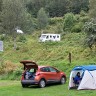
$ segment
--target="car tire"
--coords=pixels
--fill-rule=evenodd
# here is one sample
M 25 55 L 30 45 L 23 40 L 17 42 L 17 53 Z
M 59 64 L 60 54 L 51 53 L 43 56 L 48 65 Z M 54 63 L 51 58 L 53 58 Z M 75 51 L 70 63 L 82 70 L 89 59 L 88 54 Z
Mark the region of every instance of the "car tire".
M 29 86 L 26 84 L 22 84 L 23 89 L 24 88 L 27 88 Z
M 62 78 L 61 76 L 60 83 L 61 84 L 65 84 L 66 80 L 64 76 Z
M 46 85 L 46 83 L 44 79 L 41 79 L 39 82 L 39 86 L 40 88 L 44 88 Z

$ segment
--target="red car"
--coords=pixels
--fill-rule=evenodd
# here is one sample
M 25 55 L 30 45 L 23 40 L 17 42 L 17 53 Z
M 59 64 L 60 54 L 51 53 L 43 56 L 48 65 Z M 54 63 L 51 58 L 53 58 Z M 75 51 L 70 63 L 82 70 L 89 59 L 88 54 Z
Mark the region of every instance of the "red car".
M 66 81 L 66 77 L 65 73 L 60 71 L 53 67 L 49 66 L 38 66 L 35 62 L 27 60 L 22 61 L 19 63 L 22 63 L 24 66 L 24 71 L 22 75 L 21 81 L 22 87 L 28 87 L 30 85 L 40 85 L 38 86 L 42 88 L 46 86 L 46 84 L 60 82 L 58 83 L 64 84 Z

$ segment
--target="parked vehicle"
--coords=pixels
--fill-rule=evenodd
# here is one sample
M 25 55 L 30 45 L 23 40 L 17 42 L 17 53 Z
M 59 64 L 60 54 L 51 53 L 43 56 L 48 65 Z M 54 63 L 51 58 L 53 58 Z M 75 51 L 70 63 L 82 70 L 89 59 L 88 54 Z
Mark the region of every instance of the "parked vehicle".
M 60 34 L 41 34 L 40 39 L 39 37 L 39 42 L 52 41 L 60 41 L 61 37 Z
M 42 88 L 46 86 L 46 84 L 54 83 L 58 83 L 56 82 L 63 84 L 66 82 L 66 76 L 64 72 L 62 72 L 55 68 L 50 66 L 38 66 L 35 62 L 27 60 L 28 61 L 25 60 L 20 62 L 21 63 L 24 65 L 24 71 L 22 75 L 21 81 L 22 87 L 28 87 L 30 85 L 37 85 Z

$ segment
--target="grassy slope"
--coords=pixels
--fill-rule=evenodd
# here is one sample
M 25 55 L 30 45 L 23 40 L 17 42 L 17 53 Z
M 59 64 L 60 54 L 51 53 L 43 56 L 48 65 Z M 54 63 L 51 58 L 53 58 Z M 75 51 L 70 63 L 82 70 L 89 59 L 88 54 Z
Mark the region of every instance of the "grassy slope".
M 96 50 L 90 51 L 89 48 L 84 48 L 83 45 L 85 35 L 81 33 L 71 33 L 64 36 L 63 36 L 61 41 L 59 42 L 53 42 L 39 43 L 38 40 L 38 34 L 36 33 L 31 36 L 27 35 L 26 38 L 27 38 L 27 42 L 26 43 L 22 43 L 18 42 L 17 45 L 18 43 L 19 50 L 16 50 L 16 51 L 12 49 L 12 43 L 6 42 L 3 44 L 5 45 L 4 47 L 5 49 L 3 53 L 0 53 L 1 57 L 4 61 L 9 62 L 11 61 L 14 64 L 20 64 L 19 61 L 22 60 L 26 60 L 24 59 L 30 60 L 28 59 L 36 61 L 39 65 L 50 65 L 55 66 L 59 69 L 63 70 L 67 75 L 68 78 L 66 84 L 64 85 L 56 85 L 48 86 L 44 88 L 41 89 L 37 87 L 25 88 L 23 89 L 19 81 L 0 81 L 0 96 L 37 96 L 75 96 L 76 93 L 76 96 L 94 96 L 96 95 L 96 91 L 92 90 L 84 90 L 80 91 L 74 90 L 68 90 L 68 81 L 70 72 L 72 68 L 76 65 L 80 65 L 92 63 L 96 63 Z M 72 54 L 72 63 L 69 67 L 68 54 L 70 51 Z
M 66 74 L 68 74 L 72 68 L 76 65 L 80 65 L 92 63 L 96 63 L 96 49 L 92 49 L 94 50 L 92 51 L 88 48 L 83 47 L 85 35 L 82 33 L 70 33 L 62 36 L 62 38 L 60 42 L 50 42 L 42 43 L 38 42 L 38 32 L 28 36 L 30 35 L 26 35 L 27 41 L 26 43 L 18 42 L 17 44 L 19 48 L 20 49 L 15 51 L 12 47 L 12 43 L 6 42 L 4 44 L 4 52 L 0 54 L 2 59 L 5 61 L 9 62 L 10 60 L 13 63 L 19 64 L 19 61 L 22 60 L 32 60 L 36 61 L 39 65 L 51 65 L 56 67 L 66 72 Z M 72 63 L 69 67 L 68 55 L 70 51 L 72 54 Z

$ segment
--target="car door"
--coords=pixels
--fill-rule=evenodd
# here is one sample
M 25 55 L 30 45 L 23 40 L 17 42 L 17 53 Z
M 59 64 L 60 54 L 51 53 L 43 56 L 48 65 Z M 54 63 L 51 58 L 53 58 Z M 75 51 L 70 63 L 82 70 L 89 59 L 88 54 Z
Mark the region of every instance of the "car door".
M 52 78 L 49 67 L 44 67 L 40 69 L 41 71 L 42 77 L 46 79 L 48 81 L 50 81 Z
M 49 67 L 50 71 L 50 78 L 54 81 L 59 81 L 60 79 L 60 72 L 54 68 L 53 67 Z

